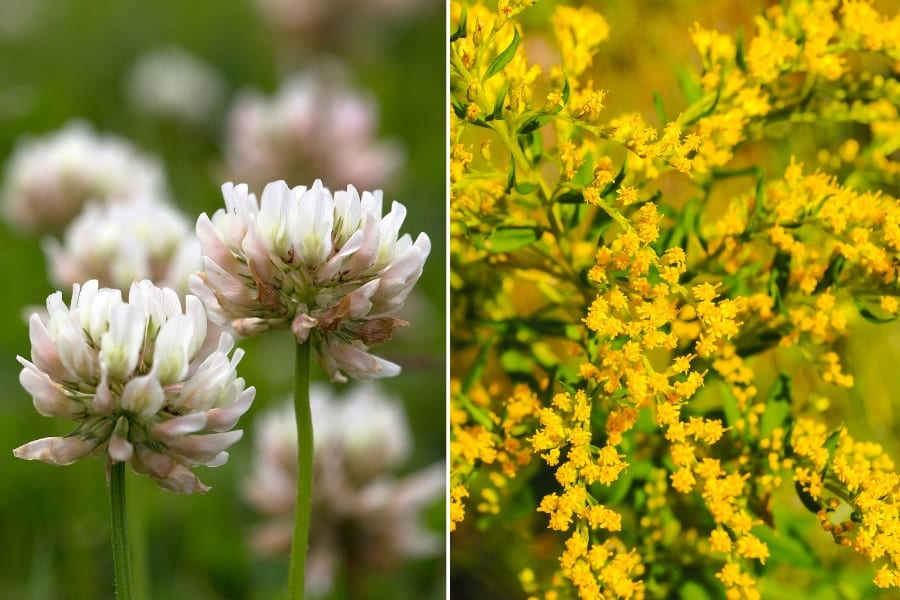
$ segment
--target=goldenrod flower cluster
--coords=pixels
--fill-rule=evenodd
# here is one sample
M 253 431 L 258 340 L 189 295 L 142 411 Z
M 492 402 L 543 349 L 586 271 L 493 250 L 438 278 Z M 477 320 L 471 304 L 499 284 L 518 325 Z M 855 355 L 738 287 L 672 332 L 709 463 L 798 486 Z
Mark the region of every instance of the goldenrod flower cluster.
M 606 104 L 621 105 L 628 82 L 607 75 L 617 35 L 613 14 L 546 1 L 502 0 L 491 6 L 454 0 L 451 4 L 451 322 L 454 373 L 451 403 L 451 524 L 455 574 L 463 579 L 479 550 L 512 574 L 511 583 L 533 599 L 683 597 L 760 598 L 779 569 L 813 569 L 823 530 L 873 564 L 870 577 L 876 587 L 900 587 L 900 479 L 889 456 L 897 448 L 856 439 L 877 436 L 846 401 L 860 383 L 845 343 L 873 323 L 892 323 L 900 311 L 900 203 L 897 198 L 900 115 L 900 16 L 882 15 L 866 0 L 795 0 L 761 10 L 748 35 L 714 30 L 702 22 L 675 34 L 693 45 L 697 68 L 684 69 L 681 105 L 657 96 L 656 115 L 646 113 L 644 97 L 633 110 L 608 115 Z M 813 577 L 840 577 L 825 568 Z

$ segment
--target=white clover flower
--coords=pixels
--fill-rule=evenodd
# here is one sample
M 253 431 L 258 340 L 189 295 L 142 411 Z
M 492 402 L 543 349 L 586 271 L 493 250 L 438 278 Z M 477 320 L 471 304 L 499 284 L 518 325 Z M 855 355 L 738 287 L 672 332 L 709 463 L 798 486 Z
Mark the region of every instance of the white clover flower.
M 138 111 L 148 114 L 172 118 L 191 124 L 204 124 L 222 107 L 225 88 L 223 76 L 211 66 L 189 52 L 174 46 L 168 46 L 149 51 L 141 55 L 130 70 L 126 83 L 126 91 L 129 101 Z
M 349 87 L 342 75 L 335 76 L 332 70 L 322 67 L 288 80 L 270 100 L 255 92 L 245 92 L 239 96 L 228 116 L 226 150 L 228 177 L 258 185 L 277 179 L 308 180 L 318 177 L 338 187 L 353 185 L 365 189 L 385 186 L 398 171 L 404 162 L 403 152 L 397 142 L 377 140 L 378 110 L 374 100 Z
M 361 197 L 353 186 L 333 194 L 317 179 L 311 188 L 301 186 L 290 189 L 284 181 L 269 183 L 264 190 L 259 204 L 246 185 L 223 185 L 226 210 L 219 209 L 211 219 L 204 213 L 197 221 L 197 232 L 204 256 L 205 271 L 191 278 L 191 290 L 203 300 L 213 319 L 230 324 L 240 335 L 254 335 L 271 329 L 292 328 L 298 343 L 311 342 L 320 363 L 334 381 L 345 381 L 344 373 L 356 379 L 371 379 L 398 375 L 400 366 L 367 353 L 370 347 L 390 339 L 393 328 L 407 323 L 391 316 L 398 311 L 421 274 L 431 245 L 428 236 L 421 232 L 414 243 L 409 235 L 398 236 L 407 209 L 395 201 L 390 212 L 382 217 L 382 191 L 364 192 Z
M 191 230 L 188 219 L 172 206 L 150 197 L 140 197 L 129 201 L 106 205 L 90 203 L 65 231 L 62 243 L 50 237 L 45 240 L 44 249 L 48 259 L 52 278 L 58 287 L 67 288 L 78 282 L 97 279 L 101 286 L 127 290 L 133 282 L 148 279 L 161 286 L 170 287 L 182 294 L 188 292 L 188 277 L 202 266 L 199 243 Z
M 107 202 L 124 200 L 136 196 L 162 197 L 166 194 L 163 173 L 157 161 L 141 154 L 125 140 L 114 136 L 97 134 L 84 122 L 73 122 L 62 129 L 40 138 L 27 139 L 19 143 L 7 164 L 3 194 L 4 214 L 9 223 L 26 231 L 58 232 L 63 229 L 88 201 Z
M 443 546 L 441 536 L 420 525 L 421 510 L 445 494 L 446 484 L 445 465 L 437 464 L 397 480 L 391 473 L 410 459 L 411 437 L 401 403 L 389 398 L 374 384 L 358 385 L 340 398 L 328 388 L 314 385 L 311 390 L 311 409 L 315 433 L 313 515 L 307 571 L 307 592 L 319 597 L 329 592 L 340 560 L 361 560 L 370 568 L 387 566 L 401 559 L 437 554 Z M 254 468 L 245 485 L 245 497 L 257 509 L 270 517 L 270 521 L 255 532 L 253 543 L 259 551 L 268 554 L 284 553 L 290 548 L 297 475 L 297 438 L 292 404 L 287 403 L 262 415 L 254 426 Z
M 236 367 L 244 354 L 238 349 L 230 356 L 234 340 L 227 334 L 221 335 L 218 346 L 209 353 L 200 352 L 207 334 L 207 315 L 201 302 L 194 296 L 186 296 L 184 310 L 175 290 L 157 287 L 147 280 L 132 285 L 125 302 L 119 289 L 99 288 L 96 279 L 81 286 L 75 284 L 70 306 L 65 306 L 60 291 L 47 298 L 48 317 L 45 321 L 36 314 L 30 319 L 31 361 L 17 357 L 23 368 L 19 379 L 40 414 L 79 422 L 75 430 L 64 437 L 49 437 L 30 442 L 14 450 L 16 457 L 64 466 L 88 455 L 105 454 L 111 462 L 130 462 L 136 472 L 153 477 L 160 486 L 184 494 L 209 490 L 188 468 L 196 465 L 219 466 L 229 458 L 225 449 L 241 438 L 243 431 L 229 431 L 254 400 L 255 388 L 245 388 L 244 380 L 236 375 Z

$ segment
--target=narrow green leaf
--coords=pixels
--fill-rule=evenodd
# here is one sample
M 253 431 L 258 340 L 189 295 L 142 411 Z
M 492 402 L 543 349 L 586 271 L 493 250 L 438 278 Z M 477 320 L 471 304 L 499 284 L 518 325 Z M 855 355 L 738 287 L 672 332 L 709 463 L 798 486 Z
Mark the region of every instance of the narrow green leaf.
M 520 135 L 524 135 L 534 131 L 553 120 L 554 116 L 553 114 L 544 113 L 540 113 L 525 120 L 517 132 Z
M 807 492 L 803 488 L 799 481 L 795 481 L 795 490 L 798 496 L 805 508 L 814 514 L 818 513 L 822 508 L 822 505 Z
M 705 117 L 710 116 L 715 110 L 720 100 L 725 77 L 720 74 L 719 84 L 716 90 L 716 92 L 710 105 L 706 108 L 700 111 L 698 114 L 685 117 L 685 125 L 690 125 Z M 691 113 L 695 112 L 698 108 L 692 107 Z
M 456 31 L 451 35 L 450 40 L 451 43 L 461 38 L 467 37 L 467 2 L 462 2 L 459 26 Z
M 854 303 L 859 313 L 866 321 L 877 324 L 882 324 L 892 322 L 898 319 L 896 316 L 880 317 L 875 314 L 868 308 L 864 305 L 862 301 L 858 299 L 854 299 Z
M 841 429 L 835 429 L 829 436 L 824 444 L 824 448 L 828 451 L 830 457 L 832 456 L 837 447 L 840 437 Z
M 463 406 L 474 420 L 489 431 L 492 431 L 494 426 L 489 414 L 486 410 L 476 405 L 466 396 L 462 396 L 461 398 Z
M 491 338 L 484 343 L 481 347 L 476 358 L 462 382 L 462 386 L 461 390 L 463 394 L 467 394 L 476 381 L 480 378 L 486 367 L 487 361 L 495 338 Z
M 626 173 L 626 167 L 624 163 L 623 164 L 612 183 L 607 184 L 601 192 L 601 197 L 605 197 L 613 193 L 618 190 L 624 180 Z
M 581 204 L 585 202 L 584 199 L 583 194 L 580 190 L 570 189 L 558 195 L 553 201 L 560 204 Z
M 737 401 L 728 385 L 724 382 L 722 382 L 722 407 L 728 427 L 734 428 L 736 424 L 743 416 L 738 406 Z M 738 431 L 733 429 L 735 433 Z
M 570 86 L 567 78 L 565 78 L 562 93 L 562 99 L 560 103 L 555 107 L 551 110 L 549 114 L 558 114 L 567 105 L 570 94 Z
M 502 114 L 502 109 L 507 96 L 508 86 L 505 84 L 498 93 L 491 114 L 486 117 L 484 121 L 492 121 L 501 118 Z
M 768 285 L 769 289 L 769 295 L 774 299 L 776 307 L 781 312 L 784 307 L 784 297 L 786 293 L 790 274 L 790 269 L 791 255 L 779 250 L 774 257 L 770 272 Z
M 537 166 L 541 161 L 543 157 L 543 135 L 533 134 L 531 136 L 531 143 L 528 148 L 524 149 L 524 153 L 530 159 L 533 166 Z
M 518 30 L 514 27 L 514 36 L 509 46 L 498 55 L 491 64 L 482 79 L 483 82 L 486 81 L 502 70 L 513 58 L 519 45 L 520 41 Z
M 795 454 L 795 452 L 792 443 L 792 435 L 794 427 L 794 422 L 791 422 L 785 430 L 784 439 L 783 437 L 784 454 L 785 458 L 792 458 Z
M 653 91 L 653 97 L 654 105 L 658 116 L 660 120 L 661 124 L 665 125 L 668 122 L 665 111 L 662 98 L 658 91 Z
M 744 55 L 744 32 L 743 27 L 740 27 L 737 32 L 736 36 L 737 40 L 736 43 L 735 62 L 737 66 L 743 73 L 747 73 L 747 67 Z
M 451 100 L 451 105 L 457 117 L 462 119 L 466 119 L 466 108 L 465 104 L 458 100 Z
M 702 90 L 692 71 L 687 69 L 679 69 L 675 71 L 678 83 L 687 104 L 692 104 L 700 99 L 702 95 Z
M 515 187 L 516 183 L 516 169 L 515 158 L 510 154 L 509 165 L 509 169 L 506 190 L 507 195 Z
M 572 185 L 581 187 L 589 185 L 593 179 L 593 174 L 594 162 L 592 153 L 588 151 L 585 155 L 582 163 L 575 175 L 571 180 Z
M 792 380 L 789 374 L 782 372 L 771 389 L 767 400 L 766 407 L 760 422 L 760 439 L 769 437 L 775 429 L 785 424 L 790 416 L 792 400 Z
M 841 254 L 836 254 L 831 260 L 825 274 L 819 282 L 814 290 L 813 294 L 818 294 L 832 287 L 837 287 L 839 282 L 840 275 L 843 269 L 845 263 L 845 259 Z

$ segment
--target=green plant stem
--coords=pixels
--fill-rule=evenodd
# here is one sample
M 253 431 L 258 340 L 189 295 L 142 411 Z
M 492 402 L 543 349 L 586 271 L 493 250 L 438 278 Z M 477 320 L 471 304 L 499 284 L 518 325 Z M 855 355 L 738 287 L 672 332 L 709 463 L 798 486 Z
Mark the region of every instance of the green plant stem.
M 134 595 L 132 568 L 128 543 L 125 488 L 125 462 L 114 462 L 110 469 L 111 534 L 114 565 L 116 596 L 118 600 L 134 600 Z
M 298 464 L 297 493 L 294 528 L 290 558 L 289 577 L 290 599 L 300 600 L 304 597 L 306 557 L 310 522 L 312 491 L 313 449 L 313 435 L 309 393 L 310 343 L 297 344 L 295 363 L 294 403 L 298 442 Z

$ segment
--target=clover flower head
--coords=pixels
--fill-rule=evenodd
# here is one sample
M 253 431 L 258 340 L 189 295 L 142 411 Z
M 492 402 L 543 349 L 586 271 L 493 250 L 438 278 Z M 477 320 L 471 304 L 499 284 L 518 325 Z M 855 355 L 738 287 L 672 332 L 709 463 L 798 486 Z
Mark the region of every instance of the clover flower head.
M 41 138 L 24 140 L 18 144 L 6 167 L 5 186 L 3 192 L 4 216 L 10 224 L 25 231 L 57 232 L 63 229 L 88 201 L 111 202 L 143 195 L 160 197 L 164 195 L 165 187 L 162 169 L 157 161 L 141 154 L 125 140 L 114 136 L 97 134 L 85 122 L 73 122 L 62 129 Z
M 203 305 L 195 296 L 186 296 L 183 308 L 176 292 L 145 280 L 131 285 L 126 302 L 118 289 L 100 288 L 95 279 L 83 285 L 74 285 L 70 306 L 66 306 L 59 291 L 47 298 L 48 317 L 44 319 L 35 314 L 30 319 L 31 361 L 17 357 L 23 367 L 19 378 L 40 414 L 78 422 L 76 429 L 64 437 L 49 437 L 30 442 L 14 450 L 16 457 L 64 466 L 89 455 L 105 454 L 110 462 L 129 462 L 136 472 L 152 477 L 162 487 L 181 493 L 203 492 L 208 490 L 188 468 L 198 465 L 219 466 L 229 458 L 225 449 L 241 438 L 242 430 L 230 431 L 252 401 L 256 390 L 235 374 L 243 353 L 233 349 L 233 338 L 222 333 L 217 347 L 208 352 L 202 350 L 207 333 L 207 316 Z
M 205 271 L 191 278 L 191 290 L 204 300 L 212 318 L 222 324 L 229 323 L 240 335 L 254 335 L 272 329 L 291 328 L 299 344 L 310 342 L 320 363 L 334 381 L 346 381 L 345 374 L 357 379 L 371 379 L 398 375 L 400 366 L 368 354 L 369 347 L 389 340 L 395 326 L 407 324 L 391 315 L 400 310 L 421 273 L 431 246 L 428 236 L 421 232 L 414 242 L 408 234 L 398 235 L 407 209 L 395 201 L 390 212 L 382 217 L 382 191 L 359 193 L 353 186 L 333 194 L 317 179 L 311 188 L 301 186 L 291 189 L 281 180 L 266 185 L 259 203 L 246 185 L 224 184 L 225 210 L 219 209 L 211 219 L 204 213 L 197 221 L 197 232 L 203 251 Z
M 288 80 L 271 99 L 254 92 L 241 94 L 228 116 L 226 151 L 228 176 L 258 185 L 268 181 L 298 177 L 305 180 L 319 177 L 337 186 L 355 185 L 361 188 L 380 187 L 389 182 L 403 164 L 403 151 L 396 142 L 376 139 L 379 117 L 376 103 L 372 99 L 353 89 L 340 74 L 341 66 L 327 70 L 324 66 Z
M 131 104 L 142 113 L 170 118 L 190 124 L 204 124 L 221 108 L 226 85 L 221 74 L 200 58 L 177 46 L 167 46 L 151 50 L 141 55 L 130 69 L 126 83 L 126 93 Z
M 312 525 L 307 574 L 308 594 L 318 596 L 328 593 L 340 560 L 360 560 L 370 568 L 383 567 L 403 558 L 432 555 L 441 550 L 442 538 L 421 526 L 419 516 L 421 509 L 443 495 L 445 487 L 445 467 L 440 463 L 398 479 L 391 474 L 409 459 L 412 448 L 410 431 L 400 402 L 389 397 L 375 384 L 360 384 L 337 398 L 328 386 L 312 386 L 311 407 L 315 434 L 313 508 L 316 518 Z M 254 468 L 245 485 L 245 496 L 250 504 L 271 518 L 254 533 L 253 544 L 261 553 L 272 554 L 284 553 L 290 548 L 297 477 L 297 436 L 292 403 L 288 402 L 263 414 L 254 426 Z
M 201 266 L 199 244 L 190 228 L 188 220 L 172 206 L 151 197 L 141 197 L 111 205 L 90 203 L 65 231 L 62 242 L 48 236 L 44 244 L 53 280 L 59 287 L 69 287 L 78 282 L 97 279 L 101 286 L 127 290 L 133 282 L 148 279 L 159 285 L 173 288 L 181 294 L 187 292 L 189 275 Z

